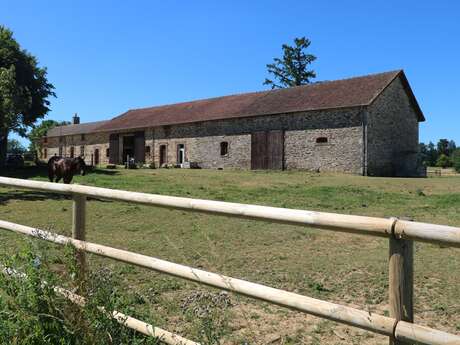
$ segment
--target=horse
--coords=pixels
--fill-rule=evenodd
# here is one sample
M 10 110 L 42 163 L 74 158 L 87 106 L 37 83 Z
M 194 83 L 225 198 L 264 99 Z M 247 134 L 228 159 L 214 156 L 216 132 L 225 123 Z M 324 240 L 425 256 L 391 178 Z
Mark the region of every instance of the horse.
M 85 175 L 87 167 L 84 161 L 81 156 L 74 158 L 65 158 L 57 156 L 54 156 L 49 159 L 48 164 L 48 175 L 50 182 L 59 182 L 62 177 L 65 184 L 70 184 L 75 174 L 79 173 L 83 176 Z

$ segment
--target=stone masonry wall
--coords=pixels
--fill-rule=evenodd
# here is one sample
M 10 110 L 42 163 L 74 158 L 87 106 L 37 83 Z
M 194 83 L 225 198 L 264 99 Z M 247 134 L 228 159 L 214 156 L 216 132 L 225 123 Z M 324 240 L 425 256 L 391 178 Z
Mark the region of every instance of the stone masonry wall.
M 166 145 L 167 164 L 177 165 L 177 146 L 183 143 L 185 147 L 185 161 L 195 163 L 202 168 L 251 169 L 251 133 L 259 131 L 284 130 L 284 166 L 288 169 L 301 169 L 355 173 L 362 174 L 363 135 L 362 122 L 363 111 L 359 108 L 353 109 L 340 109 L 254 117 L 213 121 L 160 127 L 145 130 L 145 146 L 150 148 L 150 153 L 146 152 L 145 160 L 147 164 L 153 163 L 158 168 L 160 161 L 160 145 Z M 108 133 L 85 134 L 85 140 L 81 141 L 81 135 L 64 137 L 60 143 L 58 138 L 48 138 L 47 153 L 48 158 L 55 154 L 59 155 L 59 146 L 63 147 L 63 155 L 70 156 L 70 147 L 75 146 L 75 155 L 80 155 L 80 146 L 85 145 L 85 159 L 89 164 L 96 148 L 100 151 L 100 164 L 107 164 Z M 122 151 L 122 136 L 132 135 L 133 131 L 119 132 L 120 138 L 119 142 L 120 162 Z M 221 156 L 220 145 L 223 141 L 228 143 L 228 154 Z M 329 142 L 319 144 L 315 142 L 318 137 L 326 137 Z
M 83 139 L 81 134 L 61 137 L 48 137 L 47 142 L 43 144 L 41 159 L 45 161 L 55 155 L 60 155 L 60 151 L 62 150 L 62 156 L 69 157 L 71 156 L 71 147 L 74 147 L 74 156 L 79 156 L 83 154 L 85 162 L 88 164 L 92 164 L 94 160 L 94 153 L 97 148 L 99 151 L 99 164 L 107 164 L 108 162 L 107 150 L 109 147 L 109 137 L 108 133 L 96 133 L 85 134 Z M 45 158 L 44 151 L 45 147 L 47 153 Z
M 367 112 L 367 171 L 368 175 L 382 176 L 416 176 L 418 170 L 417 161 L 418 145 L 419 141 L 418 132 L 418 122 L 417 115 L 412 106 L 400 79 L 398 78 L 392 82 L 369 108 Z
M 362 112 L 360 108 L 320 111 L 215 121 L 204 123 L 195 123 L 155 128 L 153 133 L 154 145 L 152 161 L 159 167 L 159 159 L 160 145 L 167 145 L 167 151 L 168 163 L 177 164 L 177 144 L 185 144 L 186 161 L 197 163 L 201 168 L 220 168 L 251 169 L 251 133 L 256 131 L 279 130 L 285 130 L 285 157 L 284 166 L 289 169 L 302 169 L 328 171 L 339 171 L 360 174 L 362 170 L 363 136 L 362 129 Z M 223 140 L 228 143 L 228 155 L 220 156 L 220 144 Z M 317 137 L 328 137 L 328 144 L 316 144 Z

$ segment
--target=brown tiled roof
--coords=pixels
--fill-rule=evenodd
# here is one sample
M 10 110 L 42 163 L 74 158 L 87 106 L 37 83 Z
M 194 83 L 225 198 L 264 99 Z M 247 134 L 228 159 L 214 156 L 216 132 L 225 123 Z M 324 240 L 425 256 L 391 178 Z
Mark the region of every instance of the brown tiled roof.
M 370 105 L 377 96 L 397 77 L 401 77 L 412 103 L 419 115 L 419 120 L 423 122 L 424 118 L 413 95 L 402 70 L 394 71 L 354 78 L 324 82 L 289 88 L 233 95 L 201 100 L 147 108 L 130 110 L 98 127 L 97 131 L 109 131 L 150 127 L 233 118 L 246 117 L 315 110 L 362 106 Z
M 80 124 L 74 124 L 54 127 L 47 131 L 47 136 L 50 137 L 60 136 L 73 135 L 90 133 L 95 131 L 99 127 L 105 124 L 110 121 L 101 121 L 84 123 Z

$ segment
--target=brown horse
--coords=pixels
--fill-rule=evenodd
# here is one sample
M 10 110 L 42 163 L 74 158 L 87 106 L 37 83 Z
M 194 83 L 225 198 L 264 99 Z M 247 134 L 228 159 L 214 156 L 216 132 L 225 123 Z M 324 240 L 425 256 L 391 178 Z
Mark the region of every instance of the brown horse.
M 59 182 L 62 177 L 64 182 L 64 183 L 68 184 L 72 181 L 73 177 L 76 173 L 80 173 L 81 175 L 85 175 L 87 167 L 84 161 L 81 157 L 71 158 L 65 158 L 57 156 L 49 158 L 48 165 L 48 174 L 50 182 Z

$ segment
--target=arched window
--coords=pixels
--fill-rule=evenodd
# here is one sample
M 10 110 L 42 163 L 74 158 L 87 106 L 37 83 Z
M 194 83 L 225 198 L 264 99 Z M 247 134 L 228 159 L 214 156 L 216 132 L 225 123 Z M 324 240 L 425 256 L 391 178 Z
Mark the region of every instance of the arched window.
M 319 144 L 324 144 L 328 142 L 328 138 L 326 137 L 320 137 L 316 138 L 316 143 Z
M 220 145 L 220 152 L 221 156 L 224 156 L 228 154 L 228 142 L 221 142 Z

